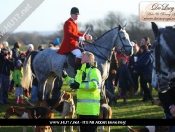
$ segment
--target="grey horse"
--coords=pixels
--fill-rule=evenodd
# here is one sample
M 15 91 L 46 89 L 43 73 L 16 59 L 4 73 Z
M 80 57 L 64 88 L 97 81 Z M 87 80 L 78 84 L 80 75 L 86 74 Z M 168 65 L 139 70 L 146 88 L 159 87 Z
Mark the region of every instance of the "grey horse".
M 43 51 L 39 52 L 34 58 L 32 62 L 31 61 L 31 56 L 29 55 L 24 63 L 24 74 L 22 80 L 22 85 L 24 88 L 28 88 L 31 84 L 32 80 L 31 75 L 32 77 L 31 64 L 33 67 L 33 69 L 39 83 L 38 85 L 39 91 L 39 100 L 43 100 L 46 98 L 49 98 L 52 89 L 53 83 L 54 80 L 56 76 L 61 76 L 65 60 L 67 59 L 67 55 L 63 54 L 59 54 L 55 53 L 60 49 L 56 48 L 48 48 Z M 121 48 L 123 52 L 127 55 L 131 55 L 132 53 L 132 47 L 130 43 L 129 35 L 127 33 L 125 29 L 126 25 L 125 24 L 122 28 L 119 24 L 119 26 L 115 28 L 110 30 L 101 36 L 92 43 L 88 43 L 84 45 L 84 50 L 92 52 L 95 56 L 95 60 L 96 60 L 98 64 L 98 68 L 101 72 L 102 77 L 102 81 L 101 85 L 102 87 L 102 91 L 104 91 L 104 83 L 107 77 L 108 77 L 108 73 L 110 66 L 110 62 L 112 54 L 114 51 L 114 47 L 117 47 Z M 66 70 L 69 76 L 73 77 L 75 76 L 74 69 L 68 62 L 68 67 Z M 46 97 L 44 95 L 45 90 L 46 92 Z M 46 81 L 47 83 L 47 88 L 46 85 Z

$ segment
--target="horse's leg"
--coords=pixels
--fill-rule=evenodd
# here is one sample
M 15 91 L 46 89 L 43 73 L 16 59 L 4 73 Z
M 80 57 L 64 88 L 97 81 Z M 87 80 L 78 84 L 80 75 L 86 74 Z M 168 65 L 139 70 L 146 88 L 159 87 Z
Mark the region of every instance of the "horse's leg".
M 35 71 L 35 75 L 37 79 L 38 83 L 38 98 L 40 101 L 45 99 L 44 96 L 45 91 L 45 87 L 47 80 L 47 79 L 49 75 L 50 71 L 48 67 L 46 68 L 44 68 L 46 67 L 42 68 L 37 65 L 33 65 L 35 66 L 33 67 Z
M 45 91 L 46 99 L 48 99 L 52 96 L 51 95 L 53 89 L 53 86 L 55 78 L 55 76 L 50 75 L 47 80 L 46 88 Z
M 46 99 L 45 98 L 44 93 L 45 95 L 45 86 L 47 81 L 45 80 L 47 79 L 40 81 L 39 79 L 38 82 L 38 89 L 39 89 L 38 93 L 38 97 L 39 101 Z

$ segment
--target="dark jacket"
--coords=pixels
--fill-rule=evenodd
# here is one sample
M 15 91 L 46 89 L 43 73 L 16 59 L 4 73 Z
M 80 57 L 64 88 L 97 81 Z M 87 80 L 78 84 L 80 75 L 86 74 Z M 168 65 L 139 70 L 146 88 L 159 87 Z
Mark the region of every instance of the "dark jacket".
M 138 57 L 138 60 L 140 56 L 140 52 L 137 52 L 134 56 L 134 53 L 129 59 L 129 65 L 128 65 L 131 75 L 133 73 L 134 69 L 132 68 L 129 67 L 132 66 L 133 66 L 137 64 L 137 62 L 134 62 L 134 58 L 135 56 Z
M 139 58 L 137 62 L 137 63 L 138 64 L 133 66 L 134 70 L 138 70 L 139 74 L 144 74 L 142 73 L 147 74 L 151 74 L 152 73 L 152 69 L 153 65 L 152 67 L 153 62 L 153 58 L 150 52 L 151 51 L 146 51 L 144 52 L 143 52 L 141 56 Z
M 10 76 L 10 70 L 14 70 L 14 60 L 12 59 L 4 59 L 4 55 L 2 54 L 0 54 L 0 74 L 2 74 Z
M 134 84 L 129 71 L 128 67 L 124 64 L 123 64 L 117 68 L 117 72 L 115 80 L 115 85 L 117 85 L 118 80 L 119 82 L 119 88 L 127 88 L 127 90 L 130 86 L 134 86 Z
M 15 60 L 15 62 L 19 59 L 21 52 L 21 50 L 17 48 L 13 48 L 12 51 L 12 56 Z

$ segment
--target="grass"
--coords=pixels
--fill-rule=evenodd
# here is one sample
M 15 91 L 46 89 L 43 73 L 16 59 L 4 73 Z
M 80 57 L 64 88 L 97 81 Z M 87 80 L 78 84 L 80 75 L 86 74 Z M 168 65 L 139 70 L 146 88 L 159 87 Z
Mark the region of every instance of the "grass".
M 141 102 L 142 96 L 138 95 L 137 96 L 129 97 L 128 96 L 127 102 L 128 100 L 128 104 L 123 104 L 123 100 L 121 99 L 119 99 L 117 104 L 112 104 L 112 108 L 113 114 L 112 118 L 115 119 L 162 119 L 164 118 L 164 114 L 160 107 L 153 105 L 149 102 Z M 10 101 L 14 104 L 5 104 L 0 106 L 0 119 L 2 119 L 1 121 L 3 121 L 3 114 L 4 115 L 7 108 L 11 105 L 15 105 L 15 98 L 14 93 L 9 93 L 9 97 Z M 0 126 L 0 132 L 22 132 L 22 127 L 20 126 Z M 128 132 L 125 126 L 111 126 L 111 132 Z M 74 97 L 74 98 L 76 102 L 76 92 L 71 91 L 71 89 L 65 83 L 62 88 L 62 92 L 63 91 L 71 92 Z M 157 97 L 157 93 L 154 89 L 152 94 L 155 99 Z M 61 116 L 57 113 L 55 111 L 55 118 L 59 118 L 60 120 Z M 30 127 L 28 127 L 27 132 L 33 132 L 32 128 Z M 61 131 L 61 126 L 57 126 L 57 131 Z M 25 100 L 25 104 L 19 106 L 29 106 Z M 138 128 L 141 126 L 131 126 L 134 128 Z M 76 132 L 76 126 L 74 126 L 74 132 Z M 67 132 L 69 131 L 69 127 L 66 127 L 67 131 Z M 16 116 L 12 116 L 13 119 L 17 118 Z M 99 126 L 98 129 L 99 131 Z M 76 119 L 76 116 L 75 117 Z

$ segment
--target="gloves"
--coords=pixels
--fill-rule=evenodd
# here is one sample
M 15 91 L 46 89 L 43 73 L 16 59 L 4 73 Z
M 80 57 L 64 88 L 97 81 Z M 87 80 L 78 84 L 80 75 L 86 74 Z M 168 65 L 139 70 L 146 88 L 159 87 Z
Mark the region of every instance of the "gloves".
M 62 77 L 65 78 L 68 76 L 68 75 L 65 69 L 63 69 L 62 73 Z
M 85 35 L 86 40 L 92 40 L 92 36 L 88 34 Z
M 79 37 L 79 42 L 83 42 L 85 40 L 83 36 Z
M 70 84 L 70 87 L 73 89 L 78 89 L 80 85 L 79 83 L 75 81 L 74 83 Z

